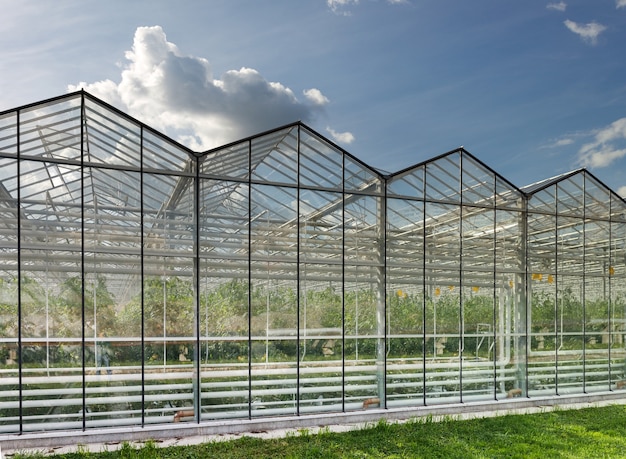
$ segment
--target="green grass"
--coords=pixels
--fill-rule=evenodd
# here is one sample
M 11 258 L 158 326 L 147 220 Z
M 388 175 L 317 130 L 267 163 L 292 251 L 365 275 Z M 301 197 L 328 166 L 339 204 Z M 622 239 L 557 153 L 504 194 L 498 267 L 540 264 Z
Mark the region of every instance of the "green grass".
M 95 453 L 82 450 L 72 453 L 44 457 L 71 459 L 148 458 L 188 459 L 195 458 L 289 458 L 307 459 L 311 458 L 506 458 L 626 458 L 626 406 L 615 405 L 606 407 L 575 410 L 557 410 L 540 414 L 514 415 L 468 420 L 456 420 L 449 417 L 435 423 L 430 416 L 401 424 L 394 424 L 381 421 L 368 428 L 344 433 L 333 433 L 326 429 L 314 434 L 304 429 L 280 439 L 264 439 L 245 437 L 236 440 L 206 443 L 201 445 L 161 448 L 150 442 L 138 449 L 126 443 L 117 451 Z M 40 458 L 44 455 L 16 455 L 15 458 Z

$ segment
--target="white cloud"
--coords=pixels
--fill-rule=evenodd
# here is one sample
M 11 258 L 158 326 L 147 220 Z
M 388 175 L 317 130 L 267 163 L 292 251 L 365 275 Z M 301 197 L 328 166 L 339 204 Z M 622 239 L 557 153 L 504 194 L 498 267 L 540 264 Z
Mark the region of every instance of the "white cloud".
M 349 132 L 345 132 L 341 133 L 336 131 L 329 127 L 327 127 L 326 130 L 337 143 L 344 144 L 350 144 L 354 142 L 355 138 L 353 134 Z
M 140 27 L 136 30 L 132 50 L 127 52 L 119 84 L 109 80 L 71 85 L 67 89 L 74 90 L 83 88 L 157 129 L 161 130 L 196 150 L 204 150 L 297 120 L 310 121 L 323 111 L 323 105 L 329 101 L 318 89 L 310 89 L 304 92 L 306 100 L 298 100 L 292 90 L 280 83 L 267 81 L 258 71 L 248 68 L 227 71 L 219 79 L 213 76 L 209 61 L 203 58 L 184 55 L 175 44 L 168 42 L 165 34 L 160 26 Z
M 616 8 L 619 8 L 626 7 L 626 0 L 616 0 Z
M 559 147 L 566 146 L 570 145 L 574 143 L 574 140 L 570 138 L 566 138 L 558 140 L 554 143 L 555 148 L 556 147 Z
M 595 22 L 593 22 L 586 24 L 581 24 L 568 20 L 564 21 L 564 23 L 567 28 L 574 33 L 580 36 L 584 40 L 590 42 L 591 44 L 595 44 L 599 35 L 605 30 L 606 30 L 606 26 Z
M 620 196 L 624 198 L 626 198 L 626 186 L 621 186 L 619 189 L 618 187 L 617 194 Z
M 303 91 L 303 93 L 307 99 L 313 103 L 314 105 L 323 106 L 329 103 L 329 99 L 325 96 L 324 96 L 320 90 L 315 88 L 311 88 Z
M 552 141 L 545 145 L 541 147 L 543 148 L 557 148 L 571 145 L 576 142 L 573 138 L 569 137 L 566 137 Z
M 327 0 L 327 5 L 333 13 L 340 15 L 349 16 L 351 13 L 347 8 L 352 5 L 358 5 L 359 0 Z
M 579 151 L 578 159 L 580 164 L 586 167 L 595 168 L 606 167 L 610 165 L 618 159 L 626 156 L 626 118 L 621 118 L 608 126 L 599 130 L 595 134 L 594 141 L 587 144 L 583 145 Z
M 558 2 L 560 3 L 548 3 L 546 7 L 546 8 L 555 10 L 563 12 L 566 10 L 567 6 L 567 4 L 563 1 Z

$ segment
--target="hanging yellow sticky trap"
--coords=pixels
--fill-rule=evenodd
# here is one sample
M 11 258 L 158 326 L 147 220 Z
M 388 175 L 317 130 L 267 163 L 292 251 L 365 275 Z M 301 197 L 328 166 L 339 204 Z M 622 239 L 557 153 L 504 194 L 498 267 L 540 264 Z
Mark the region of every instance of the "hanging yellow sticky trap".
M 473 286 L 472 289 L 473 292 L 476 293 L 479 291 L 480 287 L 476 286 Z
M 454 290 L 454 286 L 453 285 L 449 285 L 451 286 L 448 286 L 448 288 L 450 291 Z
M 550 284 L 553 284 L 554 283 L 554 279 L 553 275 L 549 274 L 547 278 L 547 282 Z
M 398 289 L 396 293 L 398 297 L 403 297 L 404 295 L 402 290 L 400 289 Z
M 439 287 L 437 287 L 434 292 L 435 294 L 435 296 L 439 296 L 441 292 Z
M 514 284 L 513 280 L 509 280 L 509 287 L 512 288 L 514 287 Z
M 609 276 L 613 276 L 615 274 L 615 270 L 613 266 L 609 266 L 608 270 Z

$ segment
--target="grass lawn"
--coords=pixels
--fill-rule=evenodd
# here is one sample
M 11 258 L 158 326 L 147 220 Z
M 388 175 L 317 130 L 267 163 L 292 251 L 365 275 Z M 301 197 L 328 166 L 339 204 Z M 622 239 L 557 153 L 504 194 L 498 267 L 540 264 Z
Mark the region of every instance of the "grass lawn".
M 69 459 L 88 458 L 92 459 L 125 458 L 169 458 L 173 459 L 202 458 L 404 458 L 619 458 L 626 457 L 626 405 L 615 405 L 603 407 L 574 410 L 559 410 L 537 414 L 514 414 L 490 418 L 459 420 L 448 418 L 435 423 L 430 417 L 399 424 L 380 422 L 369 427 L 345 433 L 334 433 L 327 431 L 311 434 L 307 429 L 281 439 L 262 439 L 246 437 L 231 441 L 212 442 L 199 445 L 161 448 L 152 443 L 137 449 L 126 443 L 117 451 L 95 453 L 84 451 L 51 456 L 33 455 L 17 455 L 13 458 L 62 458 Z

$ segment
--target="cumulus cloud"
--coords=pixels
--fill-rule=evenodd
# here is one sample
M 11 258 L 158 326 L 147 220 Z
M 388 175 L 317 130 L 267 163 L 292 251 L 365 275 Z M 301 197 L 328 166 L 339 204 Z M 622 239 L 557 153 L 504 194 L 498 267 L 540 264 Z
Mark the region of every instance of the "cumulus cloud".
M 622 157 L 626 156 L 626 117 L 618 120 L 603 128 L 596 132 L 593 141 L 582 146 L 579 152 L 579 163 L 585 167 L 596 168 L 606 167 Z
M 327 127 L 326 130 L 337 143 L 346 144 L 351 144 L 355 139 L 354 135 L 350 132 L 346 132 L 340 133 L 329 127 Z
M 617 193 L 621 197 L 626 199 L 626 186 L 620 186 L 622 187 L 618 188 Z
M 256 69 L 242 67 L 237 70 L 229 70 L 218 78 L 213 76 L 211 65 L 207 59 L 184 55 L 175 44 L 168 42 L 165 34 L 160 26 L 148 27 L 139 27 L 136 31 L 132 48 L 125 56 L 127 61 L 123 66 L 120 83 L 107 80 L 91 83 L 81 83 L 69 86 L 70 91 L 82 88 L 118 107 L 144 122 L 164 132 L 196 150 L 204 150 L 297 120 L 309 122 L 321 113 L 328 100 L 319 89 L 304 90 L 304 100 L 299 100 L 291 89 L 280 83 L 267 81 Z
M 616 0 L 616 8 L 619 8 L 626 7 L 626 0 Z
M 592 44 L 596 44 L 598 36 L 605 30 L 606 30 L 606 26 L 595 22 L 593 22 L 586 24 L 580 24 L 570 20 L 567 20 L 563 22 L 567 28 L 574 33 L 580 36 L 583 40 L 588 42 Z
M 567 4 L 563 1 L 561 1 L 557 3 L 548 3 L 546 7 L 546 8 L 555 10 L 563 12 L 566 10 L 567 6 Z
M 319 106 L 323 106 L 329 103 L 329 99 L 325 96 L 322 93 L 319 89 L 314 88 L 303 91 L 303 93 L 308 100 L 314 104 Z

